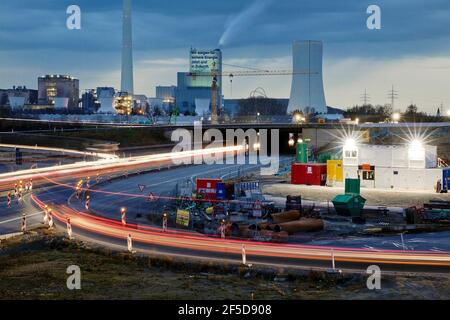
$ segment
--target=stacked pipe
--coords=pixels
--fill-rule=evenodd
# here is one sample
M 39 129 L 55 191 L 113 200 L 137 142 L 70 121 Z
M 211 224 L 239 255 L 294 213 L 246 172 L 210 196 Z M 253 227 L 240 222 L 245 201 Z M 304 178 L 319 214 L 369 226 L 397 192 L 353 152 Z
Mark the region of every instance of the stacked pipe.
M 277 232 L 286 232 L 290 235 L 299 232 L 313 232 L 323 230 L 324 226 L 323 220 L 321 219 L 307 218 L 303 217 L 299 210 L 290 210 L 292 211 L 281 212 L 283 213 L 270 214 L 268 217 L 269 225 L 268 223 L 267 229 Z

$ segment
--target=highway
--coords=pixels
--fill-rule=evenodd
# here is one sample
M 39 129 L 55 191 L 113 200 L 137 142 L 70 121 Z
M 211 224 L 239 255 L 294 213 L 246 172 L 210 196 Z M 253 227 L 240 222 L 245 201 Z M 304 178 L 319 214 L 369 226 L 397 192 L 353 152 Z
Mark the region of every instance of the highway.
M 125 160 L 98 160 L 102 165 L 94 167 L 100 172 L 106 172 L 113 170 L 115 175 L 122 175 L 132 169 L 136 171 L 153 167 L 156 171 L 114 180 L 109 183 L 104 182 L 91 190 L 93 212 L 86 212 L 82 205 L 73 199 L 74 187 L 82 173 L 94 173 L 93 167 L 84 163 L 79 167 L 73 168 L 75 175 L 61 175 L 57 168 L 50 172 L 37 172 L 35 177 L 40 176 L 43 182 L 42 186 L 33 192 L 32 199 L 24 199 L 28 214 L 38 218 L 45 205 L 52 207 L 57 225 L 64 230 L 67 217 L 71 219 L 75 237 L 120 250 L 126 250 L 126 236 L 131 233 L 134 243 L 134 248 L 140 253 L 174 255 L 199 259 L 212 259 L 236 264 L 240 263 L 242 245 L 245 245 L 249 263 L 271 266 L 286 266 L 300 268 L 309 268 L 330 269 L 333 255 L 338 269 L 357 271 L 363 271 L 368 265 L 377 264 L 387 271 L 422 272 L 450 272 L 450 253 L 440 251 L 411 251 L 365 248 L 354 248 L 331 245 L 278 244 L 253 241 L 222 239 L 212 236 L 206 236 L 193 232 L 174 230 L 165 233 L 158 227 L 152 226 L 135 218 L 142 205 L 138 203 L 146 197 L 146 192 L 153 192 L 158 196 L 169 196 L 178 182 L 193 178 L 198 175 L 218 177 L 237 174 L 238 165 L 226 167 L 221 165 L 213 166 L 204 165 L 189 167 L 173 168 L 159 172 L 158 168 L 171 163 L 173 155 L 155 155 L 151 157 L 138 157 Z M 13 207 L 5 216 L 1 213 L 0 232 L 7 228 L 14 228 L 21 221 L 13 220 L 22 209 Z M 126 227 L 119 222 L 119 209 L 125 203 L 130 213 Z M 147 187 L 142 194 L 138 187 L 142 182 Z M 106 166 L 108 170 L 102 171 L 103 162 L 107 161 Z M 248 170 L 256 170 L 258 166 L 249 166 Z M 100 176 L 106 180 L 111 173 Z M 34 212 L 31 204 L 35 206 Z

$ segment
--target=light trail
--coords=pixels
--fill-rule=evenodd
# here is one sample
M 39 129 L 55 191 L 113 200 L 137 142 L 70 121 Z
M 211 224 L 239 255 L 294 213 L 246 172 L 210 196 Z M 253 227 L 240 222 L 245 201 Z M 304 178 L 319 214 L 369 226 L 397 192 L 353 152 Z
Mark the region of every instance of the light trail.
M 177 231 L 163 232 L 158 228 L 130 224 L 123 226 L 116 220 L 98 217 L 74 210 L 64 205 L 57 205 L 52 207 L 54 216 L 57 221 L 64 224 L 69 217 L 73 226 L 86 231 L 93 235 L 98 235 L 125 240 L 130 233 L 134 241 L 148 245 L 197 251 L 208 253 L 241 255 L 242 244 L 246 245 L 247 254 L 272 259 L 278 258 L 298 260 L 319 261 L 331 261 L 331 255 L 334 254 L 335 260 L 343 262 L 356 263 L 400 265 L 450 267 L 450 254 L 437 252 L 410 252 L 395 250 L 374 251 L 361 248 L 349 248 L 310 246 L 290 244 L 280 244 L 243 240 L 223 239 L 191 232 Z M 176 159 L 184 159 L 206 154 L 216 153 L 237 152 L 242 150 L 242 146 L 209 149 L 135 157 L 126 159 L 103 159 L 58 167 L 42 172 L 32 171 L 31 176 L 46 181 L 57 182 L 55 178 L 72 179 L 78 174 L 85 175 L 92 172 L 117 171 L 151 165 Z M 45 205 L 40 199 L 33 195 L 32 200 L 43 210 Z M 0 183 L 6 181 L 0 179 Z M 73 187 L 67 184 L 64 186 Z M 17 177 L 12 181 L 17 181 Z
M 43 178 L 53 177 L 72 178 L 77 174 L 81 174 L 87 176 L 110 170 L 109 173 L 127 169 L 144 167 L 159 162 L 163 162 L 186 159 L 191 159 L 195 157 L 212 154 L 227 154 L 242 151 L 244 146 L 231 146 L 227 147 L 194 150 L 179 152 L 167 153 L 152 155 L 139 156 L 127 158 L 116 158 L 104 159 L 93 161 L 77 162 L 77 163 L 45 168 L 25 170 L 0 174 L 0 190 L 9 187 L 10 189 L 12 183 L 22 180 L 27 180 L 31 179 L 35 182 Z
M 56 152 L 66 154 L 72 154 L 86 156 L 91 156 L 93 157 L 105 159 L 117 158 L 119 157 L 113 154 L 104 153 L 100 153 L 85 151 L 81 151 L 70 149 L 57 148 L 47 147 L 42 147 L 26 145 L 10 144 L 1 144 L 0 142 L 0 148 L 8 148 L 15 149 L 15 148 L 38 151 Z
M 271 244 L 253 241 L 221 239 L 216 237 L 202 236 L 195 233 L 183 232 L 173 232 L 165 233 L 156 228 L 142 228 L 136 225 L 122 226 L 117 221 L 104 218 L 100 218 L 79 212 L 62 205 L 52 208 L 54 217 L 63 224 L 69 216 L 73 226 L 85 230 L 90 233 L 125 240 L 130 233 L 134 241 L 145 244 L 197 251 L 239 255 L 243 244 L 245 244 L 248 255 L 278 258 L 285 258 L 301 260 L 313 260 L 330 261 L 332 252 L 336 261 L 357 263 L 403 265 L 450 267 L 450 255 L 433 252 L 410 252 L 390 250 L 375 252 L 371 250 L 313 246 L 308 246 L 289 244 Z M 33 195 L 32 200 L 43 209 L 45 204 Z

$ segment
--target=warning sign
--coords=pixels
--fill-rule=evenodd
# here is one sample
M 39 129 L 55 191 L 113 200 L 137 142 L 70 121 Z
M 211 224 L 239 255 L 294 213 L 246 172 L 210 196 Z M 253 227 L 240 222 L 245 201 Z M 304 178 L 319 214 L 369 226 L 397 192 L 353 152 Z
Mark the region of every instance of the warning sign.
M 188 227 L 189 225 L 189 221 L 190 215 L 189 211 L 183 210 L 178 209 L 177 211 L 177 215 L 176 222 L 179 226 L 180 225 Z

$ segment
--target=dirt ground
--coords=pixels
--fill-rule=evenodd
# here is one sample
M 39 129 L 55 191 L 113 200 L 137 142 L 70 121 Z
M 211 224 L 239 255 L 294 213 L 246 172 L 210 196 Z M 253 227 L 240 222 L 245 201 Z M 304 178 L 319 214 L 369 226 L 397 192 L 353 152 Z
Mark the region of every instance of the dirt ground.
M 450 194 L 438 194 L 431 192 L 396 191 L 392 190 L 361 189 L 361 195 L 367 199 L 366 205 L 371 206 L 409 207 L 414 206 L 422 207 L 424 203 L 428 202 L 431 200 L 439 200 L 450 201 Z M 344 189 L 335 187 L 326 187 L 299 185 L 293 185 L 285 183 L 279 184 L 267 184 L 263 186 L 263 192 L 265 194 L 277 197 L 285 197 L 288 195 L 301 195 L 302 199 L 322 202 L 331 201 L 336 195 L 344 193 Z
M 131 256 L 126 253 L 116 253 L 92 247 L 81 243 L 69 242 L 60 236 L 51 235 L 43 231 L 8 240 L 0 245 L 0 299 L 165 299 L 169 300 L 188 299 L 200 300 L 213 299 L 217 300 L 260 299 L 424 299 L 450 299 L 450 279 L 443 276 L 382 276 L 382 288 L 378 291 L 367 290 L 365 276 L 353 275 L 331 276 L 325 273 L 309 271 L 297 274 L 287 270 L 273 270 L 269 272 L 262 272 L 256 267 L 250 273 L 228 266 L 201 265 L 192 263 L 182 263 L 167 259 Z M 71 265 L 78 265 L 81 270 L 81 290 L 68 290 L 66 286 L 67 277 L 66 268 Z

